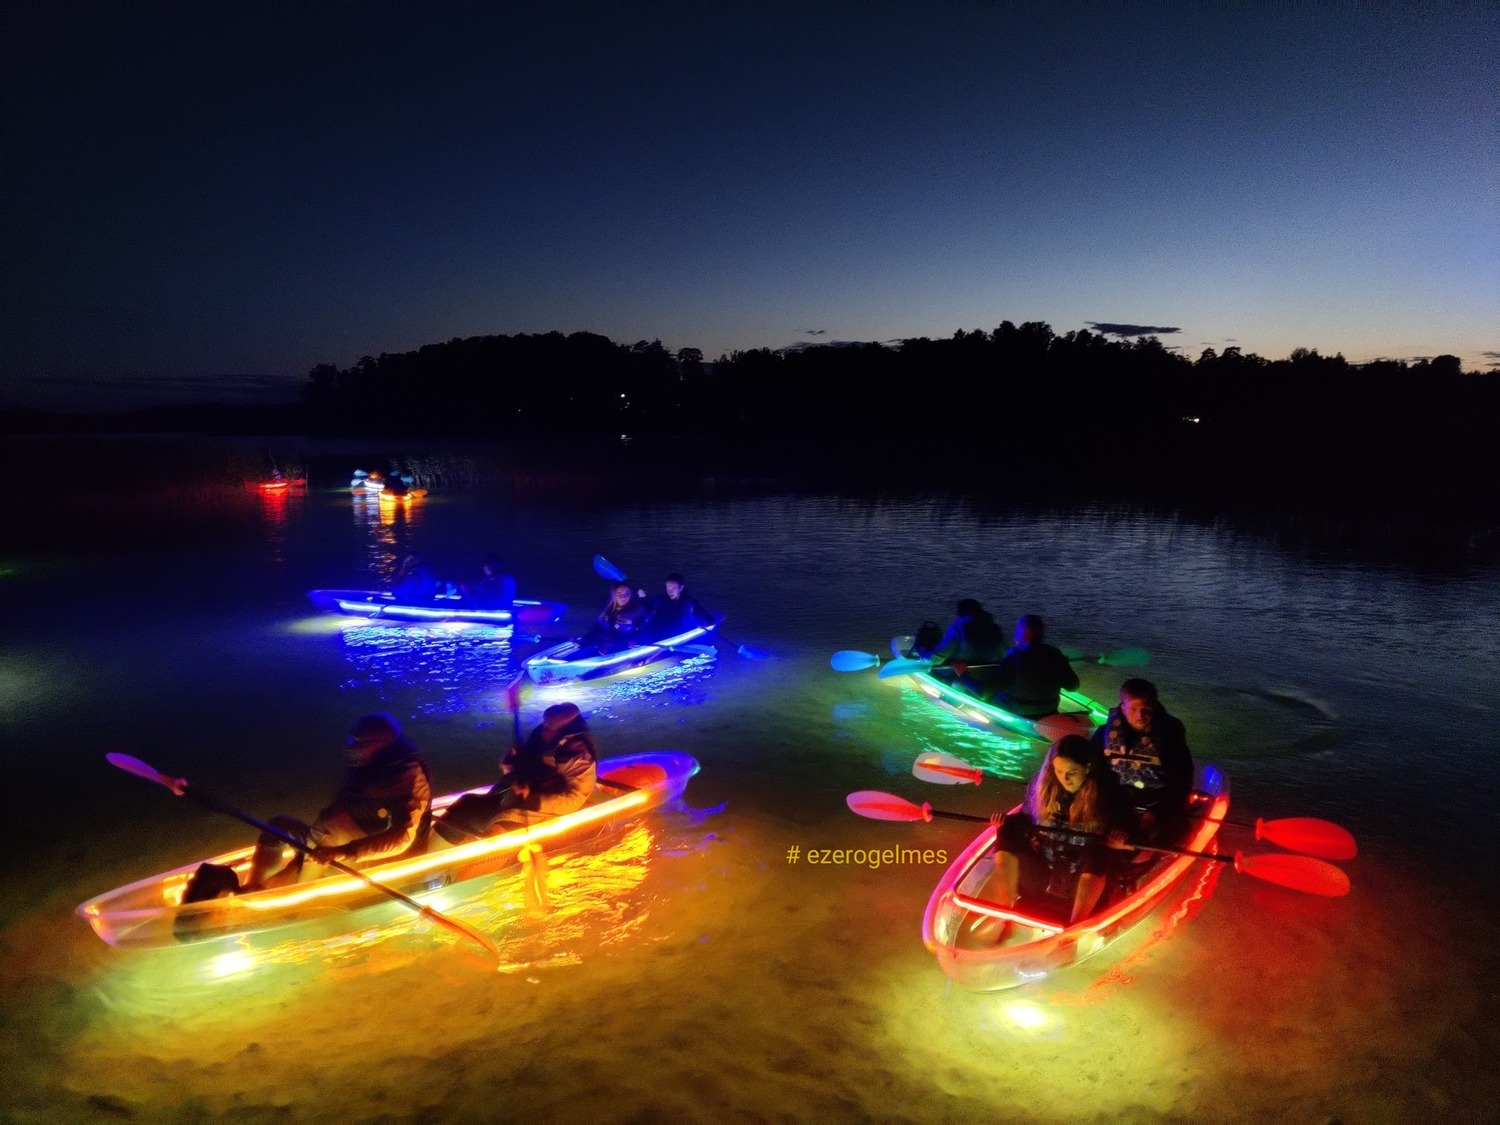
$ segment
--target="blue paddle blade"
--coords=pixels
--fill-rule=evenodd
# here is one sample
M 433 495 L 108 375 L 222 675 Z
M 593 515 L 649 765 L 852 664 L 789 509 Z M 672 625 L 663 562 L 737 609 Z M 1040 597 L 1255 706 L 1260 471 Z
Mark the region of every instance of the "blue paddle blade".
M 840 650 L 831 655 L 830 664 L 833 670 L 841 672 L 849 672 L 862 670 L 874 667 L 879 664 L 879 656 L 856 650 Z
M 918 659 L 892 659 L 877 674 L 880 679 L 887 679 L 931 670 L 933 666 L 931 661 Z
M 592 561 L 595 572 L 601 577 L 607 580 L 617 582 L 625 581 L 627 577 L 625 573 L 613 564 L 608 559 L 601 555 L 595 555 Z
M 743 643 L 737 646 L 736 651 L 742 658 L 753 660 L 766 660 L 770 659 L 770 653 Z

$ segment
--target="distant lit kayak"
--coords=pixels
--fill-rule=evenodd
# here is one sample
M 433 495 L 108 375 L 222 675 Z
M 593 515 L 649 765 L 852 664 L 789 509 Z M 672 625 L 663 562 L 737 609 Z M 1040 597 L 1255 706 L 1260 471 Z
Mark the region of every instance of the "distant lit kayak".
M 721 615 L 710 624 L 693 628 L 676 635 L 634 645 L 615 651 L 601 653 L 597 646 L 570 640 L 543 650 L 524 660 L 525 671 L 534 682 L 544 684 L 568 680 L 589 680 L 624 672 L 674 655 L 691 654 L 696 655 L 716 652 L 708 641 L 722 620 Z
M 977 991 L 996 991 L 1033 983 L 1091 957 L 1147 917 L 1193 869 L 1204 870 L 1204 862 L 1188 855 L 1159 854 L 1128 873 L 1128 883 L 1114 877 L 1096 913 L 1074 925 L 1067 924 L 1072 901 L 1045 896 L 1039 901 L 1020 900 L 1013 908 L 994 902 L 996 826 L 983 828 L 944 874 L 930 898 L 922 924 L 923 941 L 948 976 L 963 987 Z M 1229 806 L 1229 781 L 1215 765 L 1201 764 L 1197 772 L 1187 830 L 1174 847 L 1195 852 L 1212 852 L 1217 832 Z
M 238 937 L 391 901 L 388 896 L 355 876 L 339 873 L 318 880 L 182 905 L 186 885 L 202 861 L 233 868 L 242 884 L 247 878 L 254 845 L 196 861 L 92 898 L 75 909 L 104 941 L 116 947 L 170 946 L 179 942 Z M 424 893 L 493 874 L 515 863 L 522 846 L 560 847 L 592 837 L 608 827 L 626 822 L 681 795 L 700 766 L 692 756 L 675 752 L 653 752 L 603 759 L 598 764 L 599 787 L 584 808 L 534 825 L 447 848 L 439 844 L 426 854 L 359 868 L 364 874 L 397 891 L 420 898 Z M 460 792 L 433 799 L 435 816 L 465 794 Z M 466 792 L 486 793 L 489 785 Z
M 285 478 L 258 482 L 257 486 L 260 491 L 270 493 L 306 488 L 308 481 L 304 478 Z
M 309 591 L 308 598 L 320 609 L 359 617 L 404 621 L 465 621 L 498 625 L 523 624 L 547 624 L 561 620 L 567 607 L 560 603 L 519 599 L 510 605 L 498 606 L 486 605 L 460 594 L 443 594 L 417 602 L 400 601 L 389 591 L 325 589 Z

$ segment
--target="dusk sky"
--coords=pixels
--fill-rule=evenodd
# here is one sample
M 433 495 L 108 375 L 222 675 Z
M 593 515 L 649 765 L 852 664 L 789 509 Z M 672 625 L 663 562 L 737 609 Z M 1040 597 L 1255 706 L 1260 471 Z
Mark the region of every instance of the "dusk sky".
M 1276 360 L 1303 346 L 1356 361 L 1452 354 L 1479 371 L 1500 362 L 1500 4 L 1486 3 L 821 3 L 525 4 L 11 0 L 0 17 L 2 117 L 0 405 L 77 408 L 294 396 L 311 368 L 473 335 L 584 331 L 705 353 L 834 341 L 890 341 L 1045 320 L 1056 331 L 1146 325 L 1187 356 L 1232 346 Z

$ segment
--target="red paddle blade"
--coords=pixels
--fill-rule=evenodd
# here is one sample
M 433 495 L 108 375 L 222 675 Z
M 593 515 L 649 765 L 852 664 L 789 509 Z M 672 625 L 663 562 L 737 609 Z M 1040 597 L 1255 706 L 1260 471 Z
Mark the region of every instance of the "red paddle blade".
M 920 779 L 938 784 L 982 784 L 983 772 L 960 759 L 940 752 L 932 752 L 919 755 L 913 766 L 913 774 Z
M 1315 818 L 1285 818 L 1269 821 L 1258 819 L 1255 826 L 1255 839 L 1264 839 L 1280 847 L 1329 860 L 1347 861 L 1357 856 L 1357 845 L 1351 833 L 1338 824 Z
M 1329 897 L 1341 897 L 1349 893 L 1351 884 L 1346 873 L 1331 864 L 1312 857 L 1278 854 L 1247 855 L 1237 854 L 1233 863 L 1236 870 L 1271 883 L 1301 892 Z
M 858 791 L 848 795 L 847 803 L 851 810 L 866 818 L 893 821 L 931 821 L 930 807 L 926 805 L 919 806 L 895 795 L 878 791 Z

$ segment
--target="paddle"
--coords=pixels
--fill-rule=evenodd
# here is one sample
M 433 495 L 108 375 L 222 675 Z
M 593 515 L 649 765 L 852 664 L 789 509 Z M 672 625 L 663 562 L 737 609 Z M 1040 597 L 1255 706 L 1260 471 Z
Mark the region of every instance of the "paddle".
M 877 655 L 856 650 L 840 650 L 831 655 L 830 664 L 834 671 L 847 672 L 859 671 L 880 666 L 881 658 Z
M 1149 652 L 1140 648 L 1123 648 L 1088 657 L 1068 651 L 1063 654 L 1072 662 L 1086 662 L 1109 666 L 1123 665 L 1137 666 L 1149 663 Z M 882 679 L 928 671 L 937 665 L 932 661 L 916 658 L 897 658 L 886 663 L 877 674 Z M 959 676 L 969 669 L 995 667 L 998 662 L 973 663 L 951 660 L 950 665 Z M 878 658 L 871 657 L 872 661 L 878 662 Z
M 629 582 L 628 575 L 602 555 L 594 555 L 592 562 L 593 568 L 600 577 L 612 582 Z M 744 658 L 754 660 L 770 660 L 770 653 L 743 643 L 737 644 L 727 637 L 720 637 L 725 643 L 734 646 L 736 653 Z M 659 646 L 670 649 L 678 646 Z M 722 615 L 718 615 L 718 620 L 722 621 Z
M 1357 857 L 1357 845 L 1352 833 L 1336 823 L 1311 817 L 1295 817 L 1269 820 L 1258 818 L 1253 822 L 1217 818 L 1219 823 L 1253 830 L 1255 840 L 1262 839 L 1284 849 L 1329 860 L 1347 861 Z M 979 784 L 984 771 L 953 755 L 935 751 L 918 754 L 912 770 L 914 777 L 936 784 Z
M 1248 855 L 1238 851 L 1231 856 L 1152 845 L 1128 844 L 1126 849 L 1175 855 L 1231 865 L 1234 870 L 1286 888 L 1327 897 L 1339 897 L 1349 893 L 1350 883 L 1347 874 L 1331 864 L 1313 857 L 1278 854 Z M 930 821 L 934 816 L 989 823 L 991 817 L 934 809 L 927 803 L 918 805 L 892 794 L 876 791 L 859 791 L 848 795 L 847 802 L 852 811 L 871 819 L 899 821 Z M 1034 830 L 1094 839 L 1106 837 L 1065 828 L 1035 826 Z
M 211 796 L 190 787 L 186 779 L 168 777 L 137 758 L 121 753 L 110 753 L 105 756 L 111 764 L 124 771 L 164 786 L 178 796 L 184 796 L 207 808 L 233 817 L 281 841 L 306 855 L 312 852 L 313 848 L 267 823 Z M 344 873 L 355 877 L 449 930 L 480 945 L 499 962 L 503 959 L 498 948 L 486 935 L 462 922 L 448 916 L 371 877 L 354 867 L 333 859 L 328 865 Z

